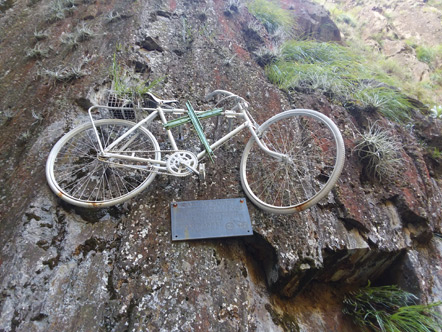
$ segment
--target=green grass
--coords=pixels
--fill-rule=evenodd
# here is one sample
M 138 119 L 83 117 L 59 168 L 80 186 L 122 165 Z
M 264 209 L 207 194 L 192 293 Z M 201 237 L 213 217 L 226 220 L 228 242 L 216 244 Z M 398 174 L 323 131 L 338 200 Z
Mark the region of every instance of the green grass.
M 281 57 L 287 61 L 291 61 L 314 64 L 315 63 L 320 63 L 334 65 L 340 65 L 340 66 L 349 64 L 353 67 L 358 65 L 358 60 L 356 55 L 349 49 L 333 43 L 324 43 L 312 41 L 294 41 L 294 40 L 285 43 L 282 48 Z
M 430 78 L 433 83 L 437 85 L 442 86 L 442 68 L 436 70 L 432 73 Z
M 442 301 L 426 305 L 415 305 L 417 298 L 412 294 L 400 289 L 396 286 L 390 286 L 372 287 L 369 285 L 356 292 L 352 292 L 345 298 L 343 312 L 353 318 L 353 321 L 365 331 L 396 332 L 430 332 L 439 331 L 442 327 L 442 315 L 436 311 L 436 307 L 441 305 Z
M 317 90 L 327 93 L 331 93 L 335 95 L 347 95 L 351 89 L 351 81 L 341 79 L 342 72 L 341 71 L 342 68 L 331 66 L 326 66 L 315 64 L 305 64 L 301 63 L 296 65 L 292 62 L 282 61 L 277 61 L 277 62 L 267 67 L 266 72 L 271 82 L 276 84 L 281 88 L 287 90 L 293 90 L 299 88 Z
M 438 44 L 440 45 L 436 45 L 430 46 L 420 45 L 415 48 L 416 54 L 417 59 L 422 62 L 427 63 L 433 71 L 434 70 L 439 66 L 442 61 L 442 44 Z
M 294 18 L 289 11 L 282 8 L 277 1 L 267 0 L 251 0 L 246 4 L 249 10 L 257 19 L 261 21 L 269 33 L 275 33 L 279 28 L 283 28 L 287 32 L 291 31 L 295 27 L 296 23 Z
M 348 95 L 352 87 L 352 83 L 356 80 L 363 68 L 358 61 L 356 56 L 348 49 L 338 45 L 329 43 L 321 43 L 309 41 L 291 41 L 284 44 L 281 50 L 281 55 L 277 61 L 267 68 L 267 73 L 271 81 L 277 84 L 284 89 L 294 89 L 298 87 L 316 89 L 326 92 L 330 92 L 339 95 Z
M 312 41 L 287 41 L 287 37 L 279 39 L 286 42 L 280 46 L 279 56 L 275 57 L 271 54 L 256 54 L 256 61 L 262 66 L 266 65 L 266 72 L 271 82 L 283 89 L 303 89 L 320 91 L 324 93 L 336 103 L 351 106 L 356 105 L 365 110 L 375 110 L 394 121 L 407 123 L 412 121 L 411 116 L 412 105 L 406 95 L 419 100 L 428 105 L 441 102 L 440 95 L 442 84 L 442 70 L 439 66 L 442 62 L 442 46 L 438 45 L 429 47 L 421 46 L 411 39 L 407 41 L 408 45 L 413 48 L 420 60 L 429 64 L 431 70 L 430 79 L 423 82 L 414 82 L 413 73 L 392 59 L 387 59 L 381 54 L 377 53 L 362 43 L 357 32 L 358 24 L 353 18 L 358 13 L 345 11 L 339 6 L 327 4 L 337 24 L 349 34 L 347 42 L 350 47 L 329 43 L 324 43 Z M 269 0 L 257 1 L 251 0 L 248 5 L 250 11 L 262 21 L 266 21 L 264 13 L 270 12 L 269 7 L 277 4 Z M 386 36 L 373 36 L 380 44 Z M 286 9 L 286 14 L 291 14 Z
M 442 159 L 442 150 L 441 152 L 438 148 L 434 147 L 433 149 L 430 149 L 430 154 L 432 158 L 437 159 Z
M 429 66 L 434 61 L 435 55 L 433 49 L 429 47 L 422 46 L 418 46 L 416 49 L 416 55 L 418 60 L 422 62 L 427 63 Z
M 378 87 L 368 86 L 368 87 L 356 90 L 352 97 L 356 100 L 356 103 L 367 109 L 379 110 L 384 116 L 397 122 L 405 122 L 410 119 L 410 115 L 409 111 L 412 107 L 412 106 L 408 99 L 403 94 L 396 90 L 391 88 L 382 86 Z
M 151 90 L 164 79 L 163 77 L 153 80 L 150 84 L 146 81 L 141 80 L 128 73 L 119 63 L 117 59 L 116 53 L 114 53 L 112 65 L 110 69 L 110 73 L 112 78 L 112 84 L 111 89 L 114 94 L 118 97 L 127 98 L 134 102 L 143 98 L 144 95 Z
M 387 60 L 381 50 L 378 52 L 364 43 L 362 39 L 363 31 L 367 32 L 365 25 L 370 23 L 361 24 L 356 20 L 353 21 L 356 25 L 351 24 L 351 17 L 360 17 L 365 14 L 359 12 L 357 7 L 350 9 L 338 3 L 314 0 L 330 11 L 332 18 L 338 26 L 344 37 L 345 42 L 356 52 L 364 56 L 370 64 L 371 67 L 376 67 L 378 72 L 384 70 L 390 77 L 390 85 L 398 87 L 408 95 L 420 100 L 422 102 L 429 105 L 442 102 L 441 92 L 442 80 L 440 73 L 436 72 L 441 69 L 442 59 L 442 49 L 441 45 L 421 45 L 422 42 L 412 37 L 403 41 L 414 50 L 408 50 L 421 61 L 428 64 L 430 68 L 430 79 L 426 78 L 423 84 L 412 70 L 402 64 L 402 60 L 398 60 L 393 57 Z M 378 34 L 374 34 L 370 37 L 381 46 L 386 39 L 393 40 L 399 38 L 391 31 Z M 440 5 L 441 0 L 424 2 L 422 9 L 432 9 Z M 384 10 L 383 14 L 390 23 L 395 22 L 395 16 L 402 14 Z M 386 82 L 384 77 L 381 82 Z M 393 63 L 397 61 L 397 66 Z
M 395 85 L 395 81 L 383 70 L 375 66 L 370 66 L 362 56 L 354 52 L 349 48 L 336 44 L 311 41 L 289 41 L 282 46 L 279 59 L 268 66 L 266 72 L 270 81 L 283 89 L 290 90 L 299 88 L 317 90 L 330 94 L 337 100 L 346 103 L 350 102 L 368 110 L 377 110 L 389 119 L 400 122 L 407 122 L 410 118 L 409 112 L 411 105 L 407 98 L 399 91 L 390 87 L 390 85 Z

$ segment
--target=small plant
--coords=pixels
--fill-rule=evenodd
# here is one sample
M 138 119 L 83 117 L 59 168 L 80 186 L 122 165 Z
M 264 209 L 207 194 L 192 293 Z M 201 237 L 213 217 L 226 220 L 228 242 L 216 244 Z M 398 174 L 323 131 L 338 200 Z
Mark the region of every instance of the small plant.
M 416 56 L 419 61 L 426 63 L 430 66 L 434 59 L 434 53 L 433 49 L 428 47 L 422 46 L 418 46 L 416 49 Z
M 377 178 L 380 180 L 393 178 L 399 171 L 403 162 L 401 158 L 398 157 L 400 149 L 400 144 L 395 141 L 392 134 L 381 128 L 376 124 L 371 125 L 368 130 L 360 135 L 361 137 L 360 142 L 356 145 L 354 149 L 361 161 L 363 163 L 368 174 Z
M 82 42 L 90 39 L 94 37 L 96 35 L 95 34 L 92 30 L 86 23 L 82 22 L 76 27 L 75 33 L 76 37 L 79 42 Z
M 39 31 L 35 30 L 34 33 L 34 38 L 38 41 L 44 40 L 45 39 L 49 37 L 49 35 L 47 31 L 45 30 Z
M 112 10 L 107 14 L 105 19 L 107 23 L 111 23 L 121 19 L 123 17 L 117 12 Z
M 441 86 L 442 86 L 442 68 L 435 70 L 431 75 L 431 81 L 435 84 Z
M 442 327 L 442 315 L 434 309 L 442 303 L 441 301 L 426 305 L 415 305 L 416 296 L 395 286 L 370 287 L 370 282 L 367 286 L 355 292 L 351 292 L 344 300 L 344 314 L 350 315 L 355 323 L 365 331 L 396 332 L 432 332 L 439 331 Z
M 438 148 L 434 147 L 431 151 L 430 149 L 430 154 L 433 159 L 442 159 L 442 150 L 441 152 Z
M 75 6 L 75 0 L 54 0 L 49 3 L 47 21 L 51 22 L 64 19 L 67 15 L 71 14 L 76 7 Z
M 369 86 L 357 90 L 353 96 L 357 101 L 361 105 L 365 108 L 370 109 L 377 110 L 385 116 L 398 122 L 405 122 L 410 120 L 409 111 L 412 106 L 408 99 L 398 91 L 385 86 Z
M 234 62 L 235 57 L 236 59 L 237 54 L 235 53 L 234 55 L 229 58 L 224 60 L 224 65 L 227 66 L 231 66 Z
M 163 80 L 162 77 L 152 81 L 149 85 L 147 81 L 143 81 L 129 75 L 126 70 L 121 67 L 116 58 L 116 53 L 114 53 L 112 66 L 111 67 L 112 84 L 111 89 L 116 97 L 127 98 L 134 102 L 143 99 L 143 96 L 148 92 L 155 86 Z
M 357 26 L 356 21 L 354 18 L 354 17 L 347 13 L 343 13 L 339 15 L 338 14 L 337 19 L 338 21 L 346 24 L 354 28 Z
M 271 48 L 273 49 L 264 46 L 255 51 L 254 54 L 256 58 L 256 62 L 262 67 L 266 67 L 268 65 L 275 63 L 278 59 L 280 55 L 280 49 L 278 48 Z
M 376 33 L 375 33 L 370 36 L 370 38 L 376 42 L 381 47 L 383 47 L 384 42 L 386 38 L 386 37 L 383 31 L 380 32 Z
M 28 48 L 26 51 L 26 57 L 29 58 L 34 58 L 39 59 L 43 58 L 48 57 L 49 53 L 49 49 L 45 48 L 44 48 L 39 44 L 37 44 L 33 47 L 35 48 Z
M 10 109 L 7 109 L 3 111 L 0 111 L 0 115 L 5 118 L 5 122 L 8 122 L 10 120 L 15 116 L 14 112 Z
M 442 105 L 434 105 L 432 109 L 429 111 L 431 112 L 430 115 L 431 117 L 439 119 L 442 119 Z
M 29 130 L 26 131 L 21 133 L 19 137 L 19 139 L 23 140 L 24 141 L 28 140 L 31 136 L 31 134 Z
M 69 82 L 73 80 L 81 78 L 87 74 L 82 68 L 84 61 L 80 66 L 64 67 L 59 67 L 54 70 L 46 69 L 41 69 L 37 75 L 47 77 L 50 81 L 57 82 Z
M 79 43 L 78 39 L 76 37 L 75 33 L 63 33 L 60 38 L 61 43 L 65 45 L 69 49 L 73 49 L 78 47 Z
M 257 32 L 261 30 L 262 29 L 262 25 L 260 24 L 258 20 L 250 20 L 247 25 L 247 29 L 250 30 Z
M 60 38 L 62 43 L 66 45 L 69 49 L 72 49 L 78 47 L 79 43 L 90 39 L 95 36 L 95 34 L 83 21 L 81 24 L 76 27 L 74 32 L 72 33 L 64 33 Z
M 436 69 L 439 65 L 440 67 L 440 63 L 442 60 L 442 45 L 438 43 L 438 45 L 427 46 L 421 45 L 417 46 L 415 50 L 417 59 L 422 62 L 427 63 L 429 66 L 433 71 L 437 71 Z
M 274 33 L 278 27 L 282 27 L 288 31 L 291 31 L 295 26 L 295 22 L 294 18 L 289 11 L 282 8 L 276 1 L 264 0 L 251 0 L 247 6 L 249 10 L 257 19 L 261 21 L 269 33 Z

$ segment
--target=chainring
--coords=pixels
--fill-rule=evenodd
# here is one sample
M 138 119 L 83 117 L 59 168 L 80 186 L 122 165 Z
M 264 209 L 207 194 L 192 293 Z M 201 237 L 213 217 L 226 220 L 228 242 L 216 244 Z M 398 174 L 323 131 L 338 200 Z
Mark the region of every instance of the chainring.
M 186 176 L 190 174 L 195 170 L 198 165 L 198 160 L 196 156 L 192 153 L 188 151 L 181 151 L 173 153 L 167 160 L 166 165 L 168 172 L 175 176 L 181 177 Z

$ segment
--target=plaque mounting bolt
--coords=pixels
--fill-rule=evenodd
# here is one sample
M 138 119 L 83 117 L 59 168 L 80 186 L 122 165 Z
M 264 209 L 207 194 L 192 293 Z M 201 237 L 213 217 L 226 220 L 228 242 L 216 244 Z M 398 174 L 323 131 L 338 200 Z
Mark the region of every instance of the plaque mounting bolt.
M 177 203 L 173 203 L 172 205 L 175 209 L 177 207 Z

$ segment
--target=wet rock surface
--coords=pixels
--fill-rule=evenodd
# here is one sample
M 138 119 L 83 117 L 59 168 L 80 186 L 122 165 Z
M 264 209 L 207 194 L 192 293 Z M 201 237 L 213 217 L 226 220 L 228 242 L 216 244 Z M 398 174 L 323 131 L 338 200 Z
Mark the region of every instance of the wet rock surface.
M 432 235 L 441 232 L 441 173 L 430 163 L 420 141 L 440 142 L 440 120 L 428 120 L 414 130 L 391 124 L 374 113 L 362 116 L 330 103 L 325 96 L 297 91 L 286 94 L 269 84 L 252 51 L 271 42 L 264 29 L 250 32 L 248 23 L 255 20 L 243 6 L 227 12 L 225 1 L 150 1 L 130 3 L 123 1 L 84 1 L 61 21 L 47 22 L 49 2 L 17 1 L 0 16 L 1 35 L 0 40 L 1 180 L 0 331 L 15 331 L 355 331 L 351 321 L 339 311 L 346 290 L 366 284 L 367 280 L 397 282 L 429 302 L 440 298 L 441 267 L 431 262 L 441 260 L 441 238 Z M 111 209 L 87 210 L 72 207 L 58 199 L 47 186 L 44 172 L 45 162 L 50 149 L 64 133 L 87 120 L 86 106 L 102 100 L 101 91 L 110 86 L 109 69 L 115 51 L 124 52 L 126 68 L 150 82 L 161 79 L 155 90 L 161 97 L 192 101 L 195 108 L 205 107 L 204 96 L 215 89 L 231 90 L 250 101 L 252 115 L 260 123 L 284 109 L 311 108 L 326 114 L 339 126 L 346 143 L 346 165 L 336 188 L 316 206 L 302 213 L 286 216 L 265 213 L 248 203 L 255 235 L 245 238 L 183 242 L 171 242 L 169 205 L 170 201 L 243 197 L 239 176 L 239 161 L 248 136 L 245 132 L 216 152 L 216 164 L 207 163 L 207 181 L 199 182 L 196 177 L 176 178 L 159 175 L 148 189 L 130 201 Z M 378 120 L 400 140 L 404 168 L 388 181 L 370 180 L 353 150 L 359 133 Z M 59 39 L 84 19 L 94 31 L 95 37 L 68 51 Z M 53 70 L 79 64 L 85 59 L 85 76 L 69 82 L 59 82 L 39 74 L 43 68 Z M 24 50 L 35 45 L 34 30 L 46 30 L 51 36 L 41 44 L 51 50 L 50 57 L 38 60 L 26 58 Z M 316 5 L 284 1 L 296 15 L 322 13 Z M 206 125 L 209 140 L 221 137 L 226 127 L 209 121 Z M 190 131 L 184 133 L 183 148 L 199 151 L 198 141 Z M 321 18 L 308 31 L 325 31 Z M 334 28 L 319 39 L 334 40 Z

